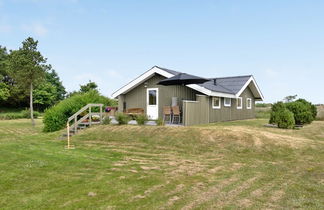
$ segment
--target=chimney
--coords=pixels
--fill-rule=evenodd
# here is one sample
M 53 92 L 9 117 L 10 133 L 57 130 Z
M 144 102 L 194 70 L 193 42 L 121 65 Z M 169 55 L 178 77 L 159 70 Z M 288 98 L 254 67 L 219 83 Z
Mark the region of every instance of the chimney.
M 213 79 L 215 87 L 217 84 L 217 80 L 215 79 Z

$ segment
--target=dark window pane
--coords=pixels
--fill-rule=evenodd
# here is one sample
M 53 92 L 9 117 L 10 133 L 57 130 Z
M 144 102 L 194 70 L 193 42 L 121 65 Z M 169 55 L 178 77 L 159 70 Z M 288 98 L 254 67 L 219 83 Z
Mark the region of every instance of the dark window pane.
M 149 90 L 149 105 L 156 105 L 156 90 Z

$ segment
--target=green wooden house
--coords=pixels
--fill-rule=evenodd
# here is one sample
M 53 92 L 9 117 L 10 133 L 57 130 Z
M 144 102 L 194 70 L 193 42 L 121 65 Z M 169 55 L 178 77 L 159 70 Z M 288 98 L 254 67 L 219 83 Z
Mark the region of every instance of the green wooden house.
M 179 85 L 165 86 L 156 84 L 161 80 L 175 76 L 181 72 L 155 66 L 149 70 L 122 87 L 112 94 L 113 98 L 118 98 L 118 111 L 125 111 L 134 108 L 139 108 L 143 109 L 145 114 L 151 119 L 163 118 L 163 106 L 177 105 L 181 108 L 182 122 L 183 125 L 190 125 L 211 123 L 225 121 L 248 119 L 255 117 L 255 101 L 263 101 L 263 96 L 253 76 L 253 75 L 229 77 L 209 78 L 207 82 L 200 84 Z

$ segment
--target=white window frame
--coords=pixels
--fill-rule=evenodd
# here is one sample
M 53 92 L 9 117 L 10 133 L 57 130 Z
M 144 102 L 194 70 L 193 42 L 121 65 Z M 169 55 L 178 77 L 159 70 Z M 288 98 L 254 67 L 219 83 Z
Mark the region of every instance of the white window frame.
M 242 97 L 238 97 L 236 100 L 237 109 L 242 109 L 243 105 L 243 102 Z M 240 99 L 241 103 L 241 106 L 238 106 L 238 102 Z
M 252 99 L 251 98 L 247 98 L 246 103 L 247 110 L 248 109 L 252 109 Z M 249 104 L 249 100 L 250 102 L 250 107 Z
M 215 109 L 220 109 L 221 107 L 221 97 L 212 97 L 212 108 Z M 215 106 L 214 101 L 215 98 L 218 98 L 219 100 L 219 105 L 217 106 Z
M 224 98 L 224 106 L 227 107 L 231 107 L 231 102 L 231 98 Z M 230 99 L 229 100 L 230 103 L 228 104 L 226 104 L 226 99 Z

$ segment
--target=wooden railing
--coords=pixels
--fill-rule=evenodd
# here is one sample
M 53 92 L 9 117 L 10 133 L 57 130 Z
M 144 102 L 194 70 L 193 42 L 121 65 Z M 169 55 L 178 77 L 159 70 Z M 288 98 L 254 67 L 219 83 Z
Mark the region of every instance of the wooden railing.
M 73 131 L 75 135 L 78 131 L 78 126 L 83 123 L 84 124 L 83 122 L 88 119 L 88 124 L 90 127 L 93 123 L 94 124 L 92 121 L 92 116 L 95 115 L 99 115 L 100 120 L 99 123 L 103 123 L 102 122 L 103 118 L 103 109 L 102 111 L 103 104 L 88 104 L 75 113 L 75 114 L 68 118 L 67 123 L 67 133 L 68 139 L 70 135 L 70 131 Z M 100 112 L 92 112 L 92 108 L 95 107 L 99 107 Z M 79 119 L 77 118 L 79 117 L 81 113 L 86 112 L 84 111 L 88 111 L 88 113 Z M 96 124 L 98 124 L 98 123 L 94 123 Z

